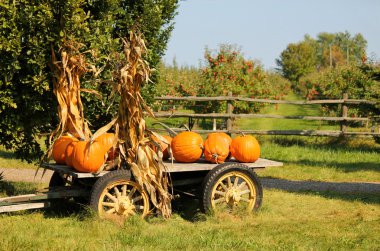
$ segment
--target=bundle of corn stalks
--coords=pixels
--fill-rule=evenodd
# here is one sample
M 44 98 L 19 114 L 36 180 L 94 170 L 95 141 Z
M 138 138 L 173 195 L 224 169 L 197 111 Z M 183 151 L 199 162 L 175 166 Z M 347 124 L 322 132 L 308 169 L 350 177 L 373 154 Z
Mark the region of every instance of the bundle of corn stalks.
M 3 172 L 1 172 L 0 175 L 0 181 L 2 181 L 4 179 Z
M 84 118 L 83 109 L 80 94 L 80 79 L 85 73 L 89 71 L 89 67 L 86 62 L 85 57 L 80 51 L 80 49 L 83 45 L 77 42 L 70 40 L 65 40 L 60 50 L 59 49 L 60 60 L 59 61 L 53 49 L 52 52 L 52 62 L 51 66 L 53 74 L 53 90 L 58 102 L 58 106 L 59 126 L 51 133 L 49 140 L 49 145 L 52 146 L 52 143 L 64 133 L 69 133 L 77 138 L 88 139 L 91 133 Z M 51 149 L 49 149 L 48 156 L 51 156 Z
M 79 50 L 84 45 L 71 40 L 66 40 L 59 52 L 61 57 L 61 61 L 58 61 L 53 50 L 52 53 L 52 65 L 54 77 L 53 81 L 54 89 L 54 94 L 56 95 L 58 103 L 58 113 L 60 120 L 58 127 L 53 133 L 52 135 L 61 134 L 66 131 L 83 139 L 89 137 L 90 131 L 84 119 L 83 111 L 83 107 L 80 96 L 80 79 L 88 70 L 84 55 Z
M 133 174 L 136 180 L 149 194 L 153 205 L 159 210 L 163 217 L 168 218 L 171 214 L 171 195 L 168 190 L 169 188 L 169 178 L 166 171 L 166 167 L 162 161 L 162 152 L 158 150 L 158 154 L 150 147 L 155 145 L 158 149 L 162 149 L 156 139 L 166 142 L 164 138 L 157 134 L 147 129 L 143 117 L 144 111 L 153 117 L 153 113 L 144 101 L 141 95 L 141 87 L 149 81 L 151 70 L 148 64 L 143 58 L 146 48 L 144 41 L 141 35 L 130 31 L 129 38 L 122 39 L 124 47 L 123 54 L 119 55 L 119 66 L 114 75 L 114 89 L 116 94 L 120 96 L 120 101 L 118 115 L 115 125 L 115 130 L 118 135 L 119 141 L 118 145 L 121 156 L 130 167 Z

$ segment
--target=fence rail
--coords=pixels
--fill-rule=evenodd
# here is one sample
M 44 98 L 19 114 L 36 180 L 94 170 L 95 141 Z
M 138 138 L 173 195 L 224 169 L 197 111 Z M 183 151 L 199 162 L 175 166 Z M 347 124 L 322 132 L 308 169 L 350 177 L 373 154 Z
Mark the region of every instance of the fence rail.
M 155 97 L 155 100 L 159 100 L 182 101 L 241 101 L 261 103 L 280 104 L 308 105 L 317 104 L 367 104 L 374 105 L 380 102 L 376 101 L 372 101 L 359 99 L 347 99 L 325 100 L 321 100 L 299 101 L 293 101 L 277 100 L 259 99 L 249 98 L 230 96 L 206 97 L 188 96 L 184 97 L 168 96 L 164 96 L 162 97 Z
M 155 97 L 155 100 L 180 101 L 190 101 L 205 102 L 214 101 L 227 102 L 227 106 L 226 113 L 221 113 L 193 114 L 177 112 L 156 112 L 155 115 L 158 118 L 174 118 L 183 117 L 189 119 L 189 125 L 193 124 L 192 119 L 197 118 L 209 118 L 214 119 L 214 131 L 217 131 L 231 133 L 241 133 L 239 132 L 266 135 L 290 135 L 313 136 L 380 136 L 380 131 L 375 133 L 375 129 L 373 126 L 371 132 L 347 132 L 348 122 L 355 121 L 369 122 L 371 120 L 367 117 L 348 117 L 348 105 L 356 105 L 360 104 L 375 105 L 380 103 L 379 101 L 373 101 L 361 99 L 348 99 L 347 93 L 343 94 L 342 99 L 330 100 L 291 101 L 262 99 L 235 97 L 230 92 L 228 96 L 208 97 L 199 97 L 195 96 L 181 97 L 163 96 L 165 97 Z M 281 104 L 303 105 L 326 104 L 341 104 L 341 117 L 306 116 L 288 116 L 264 114 L 234 114 L 232 101 L 254 102 L 258 103 Z M 340 122 L 340 131 L 304 130 L 232 130 L 232 120 L 237 118 L 264 118 L 287 119 L 309 120 L 328 121 L 336 121 Z M 216 128 L 215 123 L 217 118 L 222 119 L 226 119 L 226 130 L 215 130 Z M 193 130 L 200 133 L 206 133 L 211 132 L 211 130 Z

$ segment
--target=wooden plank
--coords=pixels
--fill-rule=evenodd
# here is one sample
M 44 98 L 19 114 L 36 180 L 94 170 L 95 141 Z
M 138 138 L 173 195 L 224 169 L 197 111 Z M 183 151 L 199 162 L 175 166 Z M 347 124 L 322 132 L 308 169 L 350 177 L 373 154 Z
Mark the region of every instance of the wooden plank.
M 174 160 L 173 165 L 171 161 L 166 161 L 165 163 L 168 168 L 168 172 L 180 172 L 201 171 L 205 171 L 210 170 L 218 166 L 218 164 L 209 163 L 204 159 L 200 159 L 200 160 L 194 163 L 179 163 L 175 161 Z M 266 159 L 259 158 L 255 163 L 241 163 L 251 168 L 278 167 L 283 166 L 283 163 Z M 235 160 L 233 158 L 225 163 L 240 163 Z
M 18 204 L 6 206 L 1 206 L 0 209 L 0 213 L 9 212 L 13 212 L 23 210 L 34 209 L 45 208 L 50 207 L 50 202 L 46 202 L 38 202 L 22 204 Z
M 42 194 L 41 195 L 33 194 L 27 194 L 27 195 L 9 196 L 11 197 L 0 198 L 0 206 L 5 204 L 6 203 L 11 203 L 24 202 L 34 200 L 38 200 L 47 199 L 47 196 Z
M 165 112 L 158 112 L 154 113 L 155 117 L 160 118 L 176 118 L 180 117 L 195 118 L 248 118 L 263 118 L 286 119 L 292 119 L 307 120 L 330 121 L 368 121 L 368 118 L 362 118 L 356 117 L 358 118 L 346 117 L 330 117 L 308 116 L 287 116 L 267 114 L 236 114 L 218 113 L 196 114 L 183 113 L 177 112 L 173 113 Z
M 109 172 L 107 171 L 103 171 L 99 173 L 82 173 L 78 172 L 72 168 L 69 167 L 65 165 L 52 164 L 48 163 L 43 163 L 41 166 L 44 168 L 59 172 L 61 173 L 70 175 L 75 178 L 93 178 L 100 177 L 107 173 Z
M 210 170 L 219 164 L 213 164 L 208 162 L 203 159 L 201 159 L 195 163 L 181 163 L 174 161 L 172 166 L 172 161 L 166 161 L 164 162 L 168 168 L 168 172 L 174 172 L 197 171 L 201 171 Z M 253 168 L 261 168 L 270 167 L 283 166 L 283 163 L 266 159 L 261 158 L 254 163 L 241 163 Z M 73 170 L 66 166 L 51 164 L 45 164 L 42 166 L 46 167 L 45 166 L 52 170 L 58 170 L 70 174 L 74 172 Z M 85 177 L 99 177 L 109 172 L 110 171 L 103 171 L 96 176 L 92 176 L 95 174 L 89 174 Z M 240 163 L 233 159 L 232 159 L 227 162 L 230 163 Z M 78 174 L 85 174 L 83 173 L 75 173 Z

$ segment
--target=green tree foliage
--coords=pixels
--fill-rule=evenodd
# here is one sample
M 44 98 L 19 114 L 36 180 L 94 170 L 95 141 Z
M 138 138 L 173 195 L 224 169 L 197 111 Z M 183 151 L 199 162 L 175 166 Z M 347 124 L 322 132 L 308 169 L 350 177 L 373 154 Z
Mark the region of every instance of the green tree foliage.
M 112 52 L 120 50 L 119 38 L 125 36 L 132 27 L 136 27 L 144 34 L 149 51 L 147 59 L 154 68 L 165 50 L 168 39 L 173 28 L 172 21 L 176 13 L 177 0 L 144 0 L 140 1 L 126 0 L 68 0 L 64 1 L 42 0 L 20 0 L 16 1 L 4 0 L 0 4 L 0 80 L 0 143 L 9 149 L 14 149 L 19 156 L 28 160 L 39 157 L 41 153 L 40 147 L 36 140 L 36 136 L 42 132 L 49 132 L 57 124 L 56 107 L 56 102 L 52 92 L 51 75 L 49 65 L 51 61 L 51 49 L 58 51 L 63 39 L 71 39 L 84 44 L 83 51 L 88 57 L 88 61 L 98 69 L 103 69 L 98 78 L 105 80 L 96 82 L 94 76 L 88 74 L 82 81 L 83 87 L 93 89 L 101 88 L 108 94 L 103 97 L 103 103 L 90 94 L 83 94 L 86 117 L 95 129 L 108 121 L 113 115 L 112 109 L 106 110 L 108 103 L 108 97 L 111 92 L 110 88 L 106 83 L 112 79 L 112 70 L 114 66 L 112 60 Z M 152 88 L 147 88 L 148 95 Z
M 310 41 L 305 41 L 295 44 L 289 44 L 285 50 L 281 53 L 280 58 L 276 62 L 280 68 L 281 72 L 282 72 L 283 76 L 291 81 L 298 82 L 299 78 L 308 74 L 312 72 L 316 69 L 317 65 L 317 57 L 315 47 Z
M 205 65 L 200 68 L 190 67 L 178 67 L 174 60 L 173 66 L 162 64 L 158 69 L 160 73 L 160 79 L 156 87 L 158 96 L 227 96 L 229 91 L 236 96 L 255 98 L 269 98 L 280 99 L 289 93 L 291 83 L 276 72 L 264 72 L 260 64 L 252 60 L 245 59 L 242 54 L 235 46 L 227 45 L 222 45 L 217 51 L 205 50 Z M 182 106 L 187 109 L 202 113 L 221 112 L 226 112 L 226 102 L 181 102 Z M 264 105 L 244 102 L 235 102 L 234 106 L 235 112 L 247 112 L 258 111 Z M 170 109 L 177 104 L 173 101 L 156 101 L 156 108 L 165 110 Z
M 357 99 L 380 100 L 380 80 L 379 75 L 380 69 L 379 65 L 364 64 L 362 65 L 340 66 L 333 68 L 328 68 L 321 72 L 308 75 L 300 80 L 301 89 L 308 99 L 320 98 L 325 99 L 341 99 L 343 93 L 347 93 L 350 99 Z M 380 112 L 379 106 L 367 105 L 361 105 L 349 109 L 350 116 L 363 116 L 379 114 Z M 335 104 L 330 106 L 326 106 L 326 111 L 333 113 L 335 116 L 339 110 Z
M 202 70 L 202 77 L 203 81 L 202 86 L 198 90 L 198 96 L 227 96 L 229 91 L 234 96 L 241 96 L 253 98 L 261 97 L 262 98 L 271 98 L 275 96 L 275 91 L 269 87 L 266 75 L 261 65 L 253 60 L 249 60 L 244 58 L 240 50 L 230 45 L 221 45 L 218 51 L 214 52 L 206 49 L 205 54 L 206 65 Z M 200 108 L 199 112 L 225 112 L 226 108 L 225 102 L 216 102 L 209 102 Z M 234 109 L 237 112 L 251 112 L 260 109 L 258 104 L 243 102 L 235 102 Z
M 365 50 L 368 43 L 360 33 L 353 36 L 347 32 L 331 33 L 319 33 L 316 39 L 306 35 L 303 41 L 295 44 L 289 44 L 285 50 L 281 54 L 279 58 L 276 62 L 282 75 L 297 84 L 298 80 L 302 77 L 307 75 L 315 71 L 321 70 L 328 67 L 334 67 L 343 65 L 356 64 L 362 61 L 365 56 Z

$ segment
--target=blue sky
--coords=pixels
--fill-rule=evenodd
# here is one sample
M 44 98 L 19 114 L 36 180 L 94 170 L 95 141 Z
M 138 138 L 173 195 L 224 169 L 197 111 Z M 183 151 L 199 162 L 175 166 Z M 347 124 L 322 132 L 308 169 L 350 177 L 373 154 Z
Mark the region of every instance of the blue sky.
M 172 64 L 174 57 L 179 65 L 198 66 L 203 62 L 203 56 L 205 47 L 216 50 L 220 44 L 226 43 L 238 45 L 246 58 L 260 60 L 266 69 L 276 67 L 275 60 L 288 44 L 303 40 L 304 35 L 308 34 L 314 38 L 321 32 L 328 32 L 332 33 L 348 31 L 352 35 L 360 32 L 368 42 L 367 52 L 368 56 L 374 56 L 377 61 L 380 57 L 380 0 L 267 0 L 263 1 L 251 0 L 188 0 L 180 2 L 174 30 L 170 39 L 164 60 L 167 64 Z

